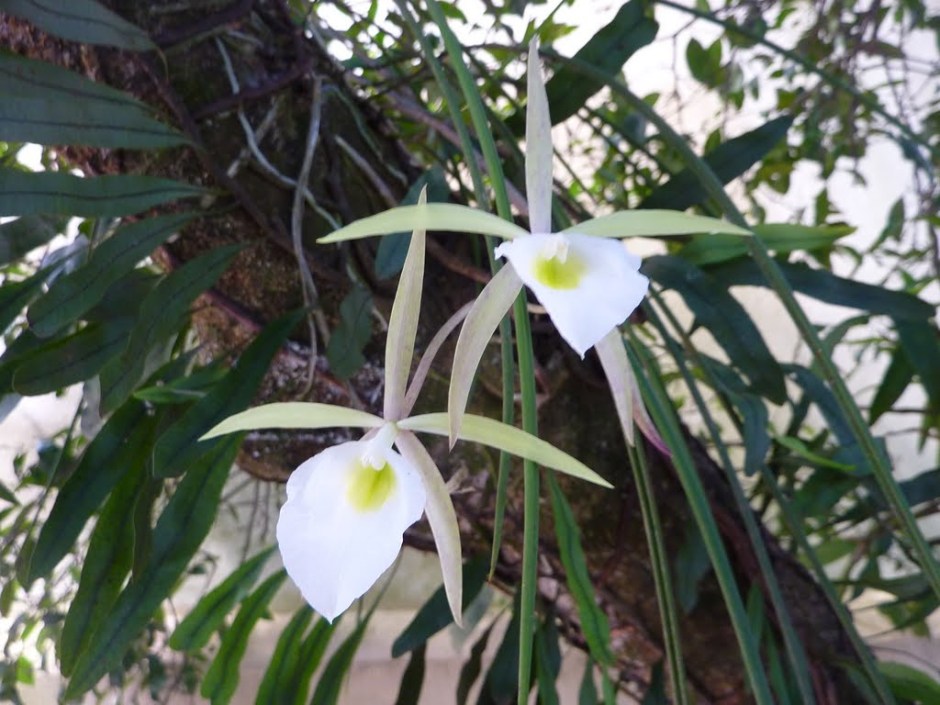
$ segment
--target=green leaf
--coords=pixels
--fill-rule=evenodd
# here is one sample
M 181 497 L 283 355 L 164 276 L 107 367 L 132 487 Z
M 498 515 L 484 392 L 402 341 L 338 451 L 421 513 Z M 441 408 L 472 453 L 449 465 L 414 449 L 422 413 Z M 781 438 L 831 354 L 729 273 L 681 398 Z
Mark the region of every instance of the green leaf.
M 371 338 L 371 315 L 373 304 L 369 290 L 362 286 L 356 284 L 340 304 L 340 323 L 332 332 L 326 351 L 326 355 L 333 373 L 341 379 L 348 379 L 366 363 L 362 351 Z
M 535 664 L 538 689 L 538 705 L 559 705 L 556 683 L 561 668 L 561 655 L 559 645 L 560 638 L 553 614 L 549 613 L 543 623 L 538 626 L 535 637 L 535 647 L 536 659 Z
M 855 227 L 838 225 L 808 226 L 793 224 L 780 223 L 757 225 L 753 226 L 753 232 L 761 238 L 769 250 L 779 253 L 787 253 L 800 250 L 810 251 L 830 248 L 836 240 L 855 231 Z M 747 255 L 747 244 L 736 236 L 718 235 L 696 236 L 678 251 L 678 255 L 697 265 L 715 264 Z
M 413 651 L 402 677 L 395 705 L 418 705 L 424 679 L 426 656 L 426 643 L 422 645 Z
M 397 658 L 424 645 L 432 637 L 454 622 L 445 591 L 442 585 L 417 612 L 410 623 L 394 641 L 391 650 L 392 658 Z M 478 558 L 469 562 L 463 572 L 463 608 L 467 607 L 476 597 L 483 587 L 487 573 L 486 562 Z
M 80 267 L 59 279 L 50 287 L 49 291 L 30 307 L 28 318 L 32 330 L 41 337 L 47 337 L 92 309 L 105 295 L 110 287 L 120 280 L 140 261 L 182 228 L 195 214 L 183 213 L 148 218 L 121 228 L 94 249 L 87 261 Z
M 751 232 L 726 221 L 704 216 L 692 215 L 672 210 L 631 210 L 617 212 L 589 220 L 566 228 L 563 232 L 567 232 L 604 237 L 624 238 L 629 237 L 657 237 L 706 233 L 710 235 L 725 234 L 740 236 L 750 236 Z
M 256 705 L 266 705 L 279 701 L 289 703 L 293 702 L 293 693 L 287 693 L 286 683 L 289 676 L 297 671 L 301 664 L 300 660 L 302 647 L 298 647 L 308 626 L 315 614 L 311 607 L 305 603 L 294 615 L 281 634 L 257 692 Z
M 929 408 L 934 415 L 940 413 L 940 366 L 937 362 L 940 358 L 940 332 L 932 320 L 914 321 L 895 320 L 900 346 L 917 375 L 928 397 Z
M 794 291 L 828 303 L 891 316 L 897 320 L 928 319 L 935 315 L 935 308 L 925 301 L 905 292 L 892 290 L 839 277 L 825 269 L 815 269 L 803 264 L 776 262 L 779 268 Z M 708 269 L 710 275 L 727 286 L 768 286 L 755 261 L 748 259 L 740 259 Z
M 106 620 L 117 599 L 134 558 L 134 532 L 127 529 L 132 526 L 139 492 L 146 478 L 145 472 L 127 472 L 111 493 L 102 510 L 91 537 L 87 553 L 84 558 L 77 591 L 73 599 L 64 623 L 57 651 L 59 655 L 62 673 L 68 677 L 81 653 L 87 648 L 94 628 Z
M 44 31 L 67 40 L 88 44 L 111 46 L 132 51 L 149 51 L 157 48 L 145 32 L 93 0 L 70 0 L 66 6 L 39 0 L 1 0 L 0 10 L 26 19 Z
M 778 436 L 774 438 L 778 444 L 786 448 L 815 466 L 826 467 L 847 472 L 854 472 L 855 466 L 844 463 L 840 463 L 814 452 L 800 439 L 788 436 Z
M 492 214 L 476 209 L 454 204 L 430 203 L 421 206 L 415 205 L 392 208 L 376 215 L 358 220 L 318 240 L 319 244 L 326 244 L 400 232 L 418 230 L 432 231 L 437 230 L 494 235 L 506 239 L 510 239 L 527 234 L 526 230 Z
M 205 440 L 229 433 L 267 428 L 302 428 L 309 429 L 339 427 L 375 428 L 384 425 L 384 419 L 364 411 L 322 403 L 292 402 L 278 402 L 255 407 L 229 417 L 204 434 L 199 440 Z
M 327 663 L 319 679 L 311 701 L 317 705 L 336 705 L 344 681 L 348 673 L 374 610 L 370 610 L 365 618 L 361 620 L 354 630 L 339 647 Z
M 24 396 L 38 395 L 56 391 L 92 378 L 110 360 L 122 351 L 135 321 L 129 318 L 120 318 L 104 323 L 92 323 L 76 333 L 47 343 L 32 351 L 17 367 L 13 377 L 13 388 Z
M 233 623 L 224 633 L 217 653 L 203 679 L 200 692 L 205 697 L 210 699 L 213 705 L 224 705 L 230 702 L 238 687 L 241 661 L 246 651 L 249 639 L 256 623 L 263 615 L 287 576 L 283 569 L 268 577 L 251 595 L 245 598 Z
M 193 198 L 205 193 L 203 189 L 173 180 L 139 175 L 110 175 L 86 178 L 60 172 L 24 172 L 0 167 L 0 216 L 48 214 L 88 217 L 114 217 L 134 214 L 160 204 L 184 198 Z
M 724 81 L 724 73 L 721 66 L 722 52 L 721 37 L 712 43 L 707 49 L 696 39 L 691 38 L 686 49 L 686 59 L 692 76 L 705 85 L 714 88 L 719 86 Z
M 540 439 L 519 429 L 488 418 L 469 414 L 464 417 L 460 439 L 485 445 L 531 460 L 540 465 L 554 469 L 601 486 L 611 488 L 611 484 L 578 460 Z M 411 417 L 403 420 L 398 424 L 401 429 L 447 436 L 449 432 L 448 425 L 448 415 L 444 413 L 433 413 Z
M 507 628 L 484 680 L 478 705 L 482 704 L 493 705 L 510 702 L 516 695 L 518 687 L 519 675 L 520 617 L 520 594 L 518 590 L 513 601 L 512 618 Z M 525 690 L 529 690 L 528 685 Z
M 464 662 L 460 672 L 456 693 L 456 705 L 466 705 L 470 690 L 482 671 L 482 663 L 483 655 L 493 629 L 492 625 L 483 632 L 483 633 L 472 647 L 469 656 Z
M 619 75 L 623 66 L 636 51 L 650 43 L 655 37 L 659 27 L 648 4 L 642 0 L 631 0 L 622 6 L 610 22 L 595 33 L 587 43 L 574 55 L 574 59 L 612 76 Z M 562 63 L 545 87 L 551 111 L 553 125 L 562 123 L 581 109 L 590 98 L 604 87 L 604 83 L 586 77 L 579 71 Z M 505 122 L 518 135 L 522 134 L 524 121 L 520 111 Z
M 39 294 L 45 281 L 54 271 L 54 267 L 48 267 L 35 273 L 27 279 L 17 282 L 4 281 L 0 289 L 0 335 L 4 332 L 23 311 L 32 299 Z M 10 349 L 8 347 L 3 356 L 9 360 L 7 354 Z
M 703 159 L 723 185 L 739 177 L 751 167 L 762 160 L 783 138 L 793 121 L 788 115 L 774 119 L 749 132 L 726 141 L 703 155 Z M 686 167 L 672 177 L 642 201 L 638 208 L 643 209 L 669 208 L 681 211 L 703 202 L 707 196 L 706 190 L 693 170 Z
M 102 413 L 112 410 L 130 395 L 144 371 L 147 355 L 151 349 L 177 331 L 195 298 L 215 282 L 229 265 L 233 257 L 242 249 L 242 245 L 229 245 L 212 250 L 191 260 L 172 272 L 157 284 L 140 305 L 137 324 L 131 333 L 126 347 L 120 356 L 111 360 L 101 371 L 101 407 Z
M 220 627 L 228 614 L 239 601 L 247 594 L 258 578 L 267 561 L 274 551 L 274 547 L 270 547 L 260 552 L 241 565 L 222 582 L 199 601 L 176 628 L 170 638 L 168 643 L 171 648 L 180 651 L 196 651 L 203 648 L 208 642 L 213 632 Z
M 65 699 L 74 699 L 94 686 L 103 675 L 120 662 L 128 645 L 138 636 L 162 601 L 166 598 L 205 538 L 214 521 L 223 486 L 240 445 L 234 440 L 214 453 L 204 458 L 185 475 L 164 509 L 155 528 L 150 559 L 138 578 L 127 586 L 118 599 L 106 622 L 99 625 L 90 640 L 90 648 L 84 652 L 77 663 L 64 695 Z
M 186 143 L 187 139 L 182 134 L 153 118 L 134 100 L 119 105 L 112 102 L 76 102 L 67 94 L 51 92 L 40 98 L 7 96 L 0 106 L 0 137 L 7 141 L 28 142 L 50 145 L 82 145 L 102 148 L 157 149 Z M 0 74 L 0 86 L 4 83 Z
M 925 704 L 940 702 L 940 681 L 921 670 L 900 663 L 879 661 L 878 670 L 884 675 L 893 694 L 902 699 L 920 702 Z
M 210 391 L 191 407 L 158 438 L 153 450 L 153 474 L 157 477 L 167 477 L 179 475 L 202 455 L 212 450 L 213 443 L 198 443 L 200 436 L 236 411 L 242 409 L 250 403 L 269 368 L 272 359 L 280 348 L 284 340 L 302 319 L 305 312 L 297 311 L 286 315 L 268 325 L 240 356 L 237 362 L 221 381 L 215 384 Z
M 882 415 L 891 409 L 907 388 L 913 379 L 914 369 L 904 351 L 898 346 L 891 352 L 891 361 L 884 374 L 869 408 L 869 424 L 873 425 Z
M 598 697 L 596 687 L 594 681 L 594 664 L 589 658 L 586 662 L 579 690 L 578 701 L 578 705 L 598 705 Z
M 566 498 L 554 476 L 548 476 L 547 481 L 550 493 L 555 532 L 567 584 L 576 605 L 583 635 L 592 658 L 604 666 L 613 665 L 613 657 L 610 646 L 610 628 L 606 615 L 597 603 L 591 578 L 582 545 L 577 521 Z
M 754 391 L 780 405 L 787 398 L 782 369 L 765 343 L 759 330 L 745 309 L 727 290 L 726 282 L 677 257 L 655 256 L 646 259 L 643 271 L 664 286 L 677 291 L 695 315 L 697 323 L 705 327 L 728 355 L 733 365 L 747 376 Z
M 139 402 L 131 402 L 123 406 L 112 415 L 84 451 L 75 470 L 68 478 L 58 493 L 51 511 L 40 532 L 31 560 L 26 582 L 30 584 L 37 578 L 48 575 L 71 548 L 87 521 L 108 494 L 126 474 L 143 472 L 156 418 L 148 414 L 145 405 Z
M 0 224 L 0 267 L 18 260 L 37 247 L 41 246 L 63 231 L 66 221 L 61 218 L 39 215 L 21 217 L 5 223 Z
M 331 638 L 339 622 L 340 617 L 331 624 L 323 619 L 318 620 L 309 634 L 297 649 L 298 653 L 295 670 L 285 673 L 284 685 L 275 691 L 280 702 L 296 705 L 303 705 L 307 702 L 307 698 L 310 682 L 322 659 Z M 263 701 L 257 700 L 258 705 L 268 705 L 271 701 Z

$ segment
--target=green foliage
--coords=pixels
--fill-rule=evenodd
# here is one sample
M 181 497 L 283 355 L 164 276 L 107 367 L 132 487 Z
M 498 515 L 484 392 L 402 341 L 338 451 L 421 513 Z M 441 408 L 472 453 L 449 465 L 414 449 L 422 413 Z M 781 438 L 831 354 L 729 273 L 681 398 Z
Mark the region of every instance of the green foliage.
M 679 296 L 695 319 L 683 323 L 656 297 L 630 339 L 641 385 L 696 517 L 670 566 L 681 612 L 696 610 L 699 583 L 718 577 L 758 702 L 803 702 L 809 675 L 787 641 L 791 595 L 775 601 L 772 575 L 755 578 L 771 592 L 767 601 L 733 570 L 679 420 L 691 425 L 729 472 L 727 481 L 765 520 L 765 529 L 800 551 L 859 653 L 852 677 L 873 703 L 936 699 L 937 681 L 926 673 L 895 664 L 872 665 L 844 605 L 867 588 L 890 595 L 877 609 L 897 628 L 923 633 L 938 604 L 934 567 L 917 546 L 914 516 L 935 518 L 940 494 L 940 468 L 893 479 L 888 423 L 907 418 L 924 454 L 935 453 L 940 415 L 940 338 L 936 328 L 938 105 L 872 86 L 864 74 L 869 59 L 899 73 L 918 63 L 900 37 L 938 29 L 919 1 L 883 7 L 781 3 L 760 8 L 630 0 L 568 59 L 555 42 L 572 31 L 559 10 L 521 35 L 507 19 L 525 3 L 486 4 L 487 43 L 462 46 L 450 28 L 466 27 L 467 19 L 452 3 L 412 4 L 407 16 L 341 5 L 352 23 L 341 39 L 373 108 L 392 116 L 399 140 L 424 171 L 401 204 L 412 204 L 425 183 L 435 204 L 473 203 L 480 213 L 471 223 L 460 210 L 445 211 L 460 230 L 522 235 L 524 223 L 510 224 L 510 200 L 523 189 L 521 44 L 530 34 L 542 37 L 552 121 L 572 137 L 555 158 L 555 227 L 615 210 L 672 208 L 740 224 L 739 206 L 773 260 L 739 237 L 660 228 L 666 252 L 643 262 L 657 289 Z M 55 653 L 71 699 L 95 690 L 103 677 L 119 687 L 183 688 L 221 703 L 230 701 L 248 641 L 285 577 L 279 571 L 255 587 L 273 549 L 263 548 L 206 593 L 168 637 L 168 602 L 185 579 L 211 570 L 204 541 L 220 512 L 232 507 L 223 491 L 238 444 L 230 439 L 197 440 L 221 420 L 251 405 L 275 356 L 301 320 L 300 312 L 265 325 L 248 347 L 200 355 L 187 314 L 233 263 L 239 248 L 218 248 L 158 275 L 148 256 L 205 221 L 196 201 L 211 194 L 202 187 L 144 173 L 77 176 L 69 147 L 135 150 L 146 166 L 173 159 L 194 141 L 158 116 L 163 109 L 50 63 L 2 55 L 0 70 L 0 216 L 17 218 L 0 224 L 0 417 L 21 398 L 84 384 L 83 402 L 70 430 L 49 439 L 35 461 L 17 458 L 15 480 L 0 485 L 0 613 L 14 615 L 0 668 L 0 699 L 16 702 L 37 667 L 19 646 Z M 480 703 L 506 702 L 537 688 L 538 703 L 558 703 L 559 625 L 551 604 L 535 604 L 531 577 L 513 603 L 511 621 L 492 663 L 483 656 L 495 627 L 485 623 L 462 666 L 455 694 L 462 705 L 481 679 Z M 355 626 L 315 679 L 335 629 L 304 606 L 283 627 L 256 697 L 258 702 L 336 702 L 372 613 Z M 400 272 L 410 235 L 399 232 L 371 250 L 354 250 L 336 274 L 350 277 L 325 349 L 329 373 L 342 383 L 370 362 L 383 279 Z M 578 702 L 598 703 L 594 668 L 600 668 L 606 702 L 613 702 L 611 630 L 585 556 L 585 531 L 552 477 L 547 483 L 560 559 L 590 660 Z M 661 5 L 695 20 L 676 44 L 700 90 L 717 97 L 719 115 L 698 117 L 693 147 L 662 126 L 681 96 L 632 96 L 621 76 L 643 70 L 641 48 L 663 40 Z M 855 213 L 830 198 L 830 176 L 863 177 L 856 165 L 883 136 L 893 141 L 914 171 L 917 194 L 895 201 L 875 240 L 860 245 Z M 853 309 L 851 316 L 819 327 L 816 356 L 782 360 L 764 341 L 767 325 L 740 301 L 742 287 Z M 28 0 L 7 0 L 2 10 L 66 40 L 142 52 L 154 49 L 154 39 L 94 1 L 74 1 L 67 12 Z M 452 623 L 442 587 L 392 646 L 392 656 L 410 653 L 396 702 L 416 702 L 422 688 L 429 638 Z M 535 431 L 535 361 L 552 372 L 556 361 L 534 353 L 521 299 L 515 310 L 519 374 L 513 374 L 510 327 L 503 328 L 509 409 L 518 384 L 527 431 Z M 766 223 L 767 192 L 786 194 L 808 167 L 823 178 L 789 222 Z M 852 380 L 855 365 L 877 359 L 886 364 L 864 393 L 847 402 L 831 372 Z M 487 250 L 467 237 L 439 260 L 478 272 Z M 661 663 L 655 666 L 643 702 L 678 697 Z M 43 170 L 33 173 L 16 162 L 18 142 L 44 143 Z M 464 574 L 464 606 L 482 589 L 487 567 L 472 560 Z M 532 464 L 526 470 L 526 521 L 537 519 L 538 474 Z M 807 17 L 794 42 L 776 44 L 795 12 Z M 695 348 L 698 328 L 707 330 L 724 361 Z M 75 246 L 57 245 L 71 218 L 83 219 Z M 298 23 L 319 23 L 316 7 L 291 2 Z M 347 206 L 324 201 L 316 207 L 341 222 Z M 164 643 L 183 658 L 174 682 Z M 756 121 L 736 122 L 753 105 L 769 106 Z M 525 575 L 535 575 L 530 522 Z M 681 637 L 664 612 L 665 642 Z M 242 40 L 227 24 L 217 32 L 225 42 Z M 220 208 L 230 207 L 227 193 L 210 195 Z M 874 262 L 883 267 L 880 281 L 867 273 Z

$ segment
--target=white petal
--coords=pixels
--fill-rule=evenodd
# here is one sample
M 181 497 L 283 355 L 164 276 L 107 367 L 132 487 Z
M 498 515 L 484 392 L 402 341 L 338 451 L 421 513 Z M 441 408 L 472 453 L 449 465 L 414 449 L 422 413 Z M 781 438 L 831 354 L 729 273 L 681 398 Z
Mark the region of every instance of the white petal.
M 305 598 L 316 611 L 331 621 L 370 588 L 395 559 L 401 549 L 403 532 L 422 516 L 426 495 L 418 472 L 396 452 L 387 449 L 385 458 L 396 480 L 380 505 L 367 509 L 357 508 L 350 500 L 349 484 L 352 478 L 362 467 L 362 457 L 369 447 L 365 441 L 353 441 L 329 448 L 305 462 L 292 473 L 287 484 L 288 500 L 281 509 L 277 527 L 277 539 L 286 570 Z
M 649 280 L 638 272 L 639 259 L 629 253 L 619 241 L 573 233 L 551 235 L 535 234 L 503 243 L 496 250 L 497 256 L 505 256 L 548 313 L 560 334 L 581 356 L 613 328 L 623 322 L 641 302 L 647 291 Z M 567 241 L 566 266 L 576 267 L 580 272 L 562 288 L 549 285 L 538 275 L 537 268 L 545 253 L 559 250 L 556 241 L 560 236 Z

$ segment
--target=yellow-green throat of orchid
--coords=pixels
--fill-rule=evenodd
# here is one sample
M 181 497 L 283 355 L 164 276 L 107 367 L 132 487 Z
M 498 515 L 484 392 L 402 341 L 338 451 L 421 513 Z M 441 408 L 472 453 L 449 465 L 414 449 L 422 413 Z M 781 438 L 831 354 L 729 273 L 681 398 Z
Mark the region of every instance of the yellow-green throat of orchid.
M 550 288 L 561 290 L 573 289 L 577 287 L 586 268 L 582 260 L 569 251 L 569 244 L 563 235 L 553 235 L 536 258 L 534 264 L 534 275 L 537 281 Z

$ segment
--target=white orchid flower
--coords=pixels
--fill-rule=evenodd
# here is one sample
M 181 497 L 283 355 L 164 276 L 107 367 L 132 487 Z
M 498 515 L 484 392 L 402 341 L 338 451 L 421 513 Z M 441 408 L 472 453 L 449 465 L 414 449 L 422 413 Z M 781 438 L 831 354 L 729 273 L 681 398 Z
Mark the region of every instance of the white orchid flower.
M 492 235 L 506 240 L 495 251 L 511 263 L 497 272 L 472 305 L 460 333 L 455 351 L 448 402 L 451 444 L 459 436 L 472 381 L 487 344 L 524 285 L 529 287 L 547 312 L 562 337 L 582 356 L 593 346 L 597 352 L 609 382 L 627 441 L 632 443 L 634 423 L 658 448 L 666 450 L 642 405 L 618 329 L 647 293 L 648 279 L 638 272 L 640 261 L 617 240 L 635 236 L 652 237 L 708 233 L 747 236 L 752 233 L 722 220 L 665 210 L 626 211 L 595 218 L 555 233 L 551 229 L 552 168 L 553 152 L 548 101 L 538 59 L 537 41 L 533 38 L 528 52 L 528 94 L 526 132 L 526 188 L 531 232 L 485 211 L 453 204 L 428 204 L 395 208 L 355 222 L 319 240 L 326 243 L 390 234 L 410 227 Z
M 414 432 L 448 435 L 448 414 L 439 413 L 408 416 L 430 366 L 429 356 L 439 347 L 446 331 L 434 338 L 408 389 L 423 282 L 425 234 L 421 228 L 413 233 L 389 322 L 385 364 L 385 397 L 382 417 L 363 411 L 319 403 L 286 402 L 263 405 L 229 417 L 208 432 L 203 439 L 234 432 L 267 428 L 323 428 L 348 426 L 370 429 L 363 439 L 329 447 L 298 466 L 287 482 L 287 500 L 281 510 L 277 526 L 277 539 L 286 570 L 312 608 L 331 621 L 369 589 L 395 560 L 402 545 L 404 531 L 426 514 L 440 558 L 445 589 L 455 621 L 460 624 L 462 604 L 462 558 L 456 514 L 442 475 Z M 468 441 L 482 443 L 607 487 L 611 485 L 579 461 L 537 438 L 518 429 L 482 417 L 467 415 L 459 437 Z
M 368 590 L 393 562 L 401 549 L 404 531 L 422 517 L 426 501 L 426 492 L 420 473 L 406 460 L 377 437 L 371 440 L 352 441 L 328 448 L 301 464 L 291 475 L 287 484 L 287 501 L 281 509 L 277 525 L 277 540 L 286 570 L 309 604 L 330 622 Z

